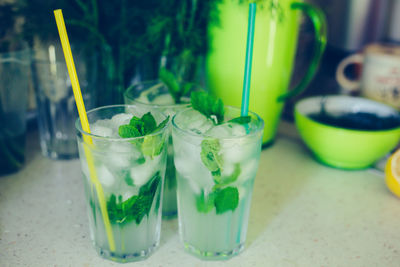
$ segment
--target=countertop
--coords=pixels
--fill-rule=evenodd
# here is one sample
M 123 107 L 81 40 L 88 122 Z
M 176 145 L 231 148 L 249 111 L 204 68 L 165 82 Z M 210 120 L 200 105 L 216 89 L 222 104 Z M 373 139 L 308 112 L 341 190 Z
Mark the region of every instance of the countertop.
M 145 261 L 125 264 L 125 266 L 324 266 L 400 266 L 400 200 L 393 196 L 385 187 L 383 174 L 373 169 L 354 171 L 345 171 L 324 166 L 314 160 L 308 151 L 300 141 L 289 136 L 279 135 L 274 145 L 262 151 L 260 164 L 255 183 L 247 239 L 244 251 L 239 255 L 227 261 L 222 262 L 202 261 L 184 252 L 178 236 L 178 224 L 176 219 L 162 222 L 161 243 L 156 252 Z M 0 266 L 121 266 L 123 265 L 99 258 L 92 246 L 89 235 L 79 160 L 57 161 L 45 158 L 40 153 L 37 134 L 30 132 L 27 141 L 27 158 L 25 167 L 16 174 L 0 177 Z

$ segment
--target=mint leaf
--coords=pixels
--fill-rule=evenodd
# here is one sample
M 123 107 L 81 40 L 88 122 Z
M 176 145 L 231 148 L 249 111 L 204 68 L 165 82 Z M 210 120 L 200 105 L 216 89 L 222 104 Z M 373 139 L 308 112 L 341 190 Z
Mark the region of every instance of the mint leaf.
M 141 150 L 143 155 L 153 157 L 159 155 L 162 151 L 164 147 L 163 135 L 147 136 L 148 135 L 161 129 L 165 127 L 169 120 L 169 116 L 164 120 L 157 126 L 157 124 L 152 114 L 149 112 L 142 116 L 142 119 L 135 116 L 130 120 L 129 124 L 121 125 L 118 132 L 121 138 L 126 138 L 146 136 L 143 139 L 138 140 L 134 140 L 132 143 L 137 146 Z
M 198 211 L 202 213 L 207 213 L 211 211 L 214 207 L 215 196 L 214 192 L 211 192 L 206 198 L 204 192 L 204 190 L 196 199 L 196 206 Z
M 234 169 L 233 173 L 229 176 L 222 177 L 220 176 L 213 176 L 214 180 L 214 181 L 216 184 L 213 189 L 215 190 L 222 187 L 232 183 L 236 181 L 238 178 L 241 172 L 240 164 L 238 163 L 236 163 L 234 167 Z
M 249 116 L 240 116 L 242 117 L 238 117 L 230 120 L 228 122 L 234 123 L 241 124 L 241 125 L 250 123 L 251 119 L 251 117 Z
M 141 134 L 138 130 L 138 129 L 131 125 L 121 125 L 118 130 L 119 135 L 123 138 L 129 138 L 141 136 Z
M 221 155 L 220 154 L 220 144 L 218 140 L 219 139 L 204 139 L 201 143 L 201 159 L 203 163 L 213 174 L 217 174 L 222 172 L 222 168 L 223 160 Z
M 172 72 L 169 71 L 164 67 L 160 69 L 159 74 L 159 79 L 165 84 L 168 89 L 169 92 L 173 98 L 176 104 L 180 102 L 181 95 L 182 96 L 179 83 Z
M 144 185 L 139 189 L 139 194 L 133 196 L 126 200 L 122 202 L 122 197 L 120 194 L 117 198 L 113 193 L 110 197 L 107 202 L 107 208 L 111 224 L 112 223 L 119 223 L 117 224 L 128 223 L 134 220 L 138 225 L 142 221 L 143 217 L 149 214 L 155 195 L 160 184 L 161 180 L 160 172 L 156 172 L 150 180 Z
M 162 139 L 162 137 L 161 135 L 158 135 L 154 136 L 146 136 L 144 139 L 141 147 L 143 155 L 149 156 L 153 158 L 154 157 L 160 155 L 164 147 L 165 143 Z
M 153 132 L 155 132 L 165 127 L 166 125 L 169 121 L 170 116 L 166 116 L 168 117 L 160 123 L 154 130 Z
M 141 121 L 143 124 L 143 135 L 145 135 L 151 133 L 157 128 L 157 124 L 154 118 L 150 112 L 148 112 L 142 116 Z
M 214 202 L 216 208 L 216 212 L 217 214 L 221 214 L 230 210 L 233 211 L 237 208 L 239 201 L 239 193 L 237 188 L 235 187 L 226 187 L 226 188 L 216 191 L 215 194 L 216 194 Z
M 192 92 L 191 95 L 191 102 L 193 109 L 197 110 L 208 118 L 212 120 L 216 124 L 220 124 L 223 122 L 224 118 L 224 107 L 223 103 L 221 99 L 216 99 L 211 96 L 207 93 L 202 91 L 198 91 L 196 92 Z
M 128 171 L 127 170 L 124 174 L 124 179 L 126 184 L 130 186 L 134 186 L 133 180 L 130 175 L 130 172 Z
M 137 129 L 140 134 L 141 135 L 137 135 L 140 136 L 144 135 L 144 123 L 141 118 L 139 118 L 135 116 L 133 116 L 129 123 L 129 125 Z

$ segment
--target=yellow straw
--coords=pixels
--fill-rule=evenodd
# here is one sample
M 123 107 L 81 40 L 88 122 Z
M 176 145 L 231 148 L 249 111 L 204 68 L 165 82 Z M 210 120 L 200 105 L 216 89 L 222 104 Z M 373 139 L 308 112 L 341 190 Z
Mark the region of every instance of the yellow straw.
M 83 100 L 77 75 L 68 38 L 61 8 L 57 10 L 54 10 L 54 13 L 58 29 L 63 50 L 71 82 L 76 103 L 82 127 L 85 132 L 90 133 L 90 129 L 88 120 Z M 84 149 L 89 169 L 90 177 L 91 181 L 95 186 L 106 231 L 109 245 L 110 251 L 115 251 L 115 244 L 106 204 L 102 187 L 99 181 L 95 170 L 93 157 L 91 152 L 86 144 L 92 145 L 93 144 L 91 136 L 83 135 L 85 146 L 84 144 Z

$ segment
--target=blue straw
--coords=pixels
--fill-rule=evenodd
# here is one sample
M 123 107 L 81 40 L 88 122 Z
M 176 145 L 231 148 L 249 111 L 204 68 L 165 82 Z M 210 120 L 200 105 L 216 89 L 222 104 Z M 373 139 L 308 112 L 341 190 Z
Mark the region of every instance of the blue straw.
M 249 4 L 248 28 L 247 39 L 246 53 L 245 66 L 245 70 L 243 84 L 242 102 L 241 109 L 241 116 L 247 116 L 248 114 L 249 103 L 250 89 L 251 74 L 252 62 L 253 47 L 254 33 L 255 25 L 256 7 L 256 3 L 254 2 Z

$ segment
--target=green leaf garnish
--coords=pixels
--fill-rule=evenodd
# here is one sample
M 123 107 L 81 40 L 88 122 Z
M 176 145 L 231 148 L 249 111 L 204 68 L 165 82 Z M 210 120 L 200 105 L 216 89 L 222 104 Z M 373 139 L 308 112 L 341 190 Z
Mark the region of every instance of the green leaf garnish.
M 155 132 L 165 127 L 169 120 L 170 116 L 166 116 L 168 117 L 163 121 L 155 128 L 153 132 Z
M 140 135 L 137 135 L 139 136 L 143 135 L 144 131 L 144 123 L 141 118 L 139 118 L 135 116 L 133 116 L 129 123 L 130 126 L 135 127 L 138 131 Z M 136 136 L 132 136 L 135 137 L 136 137 Z
M 161 180 L 160 172 L 156 172 L 150 180 L 144 185 L 140 188 L 139 193 L 122 202 L 122 197 L 120 194 L 117 198 L 113 193 L 110 197 L 107 202 L 107 208 L 111 224 L 112 223 L 119 223 L 117 224 L 128 223 L 134 220 L 138 225 L 142 221 L 143 217 L 149 214 L 155 195 L 160 184 Z
M 151 136 L 146 136 L 157 131 L 165 127 L 169 120 L 169 116 L 164 120 L 157 126 L 157 124 L 152 114 L 149 111 L 140 118 L 135 116 L 130 120 L 129 124 L 121 125 L 118 131 L 120 137 L 125 138 L 129 138 L 145 136 L 142 140 L 133 140 L 134 144 L 142 151 L 143 155 L 153 157 L 159 155 L 162 151 L 164 147 L 165 141 L 163 140 L 163 136 L 159 135 Z
M 232 174 L 231 175 L 222 177 L 221 175 L 217 176 L 213 176 L 215 184 L 214 189 L 215 190 L 222 187 L 232 183 L 236 181 L 239 176 L 241 172 L 240 164 L 238 163 L 236 163 L 234 167 L 234 170 Z
M 197 110 L 208 118 L 212 120 L 216 125 L 222 123 L 224 119 L 224 107 L 223 103 L 221 99 L 216 99 L 211 96 L 207 93 L 202 91 L 198 91 L 196 92 L 192 92 L 191 95 L 191 102 L 193 109 Z
M 221 214 L 225 212 L 230 210 L 234 211 L 237 207 L 239 202 L 239 193 L 237 188 L 235 187 L 226 187 L 226 188 L 216 191 L 216 194 L 214 202 L 216 208 L 216 212 L 217 214 Z
M 220 153 L 220 144 L 218 139 L 204 139 L 201 144 L 201 158 L 204 165 L 209 169 L 212 174 L 215 184 L 207 198 L 205 198 L 203 193 L 196 198 L 196 207 L 199 212 L 206 213 L 212 210 L 215 205 L 217 215 L 227 211 L 236 209 L 239 201 L 239 196 L 237 188 L 233 187 L 225 187 L 237 180 L 241 172 L 240 163 L 235 163 L 234 170 L 230 176 L 222 176 L 222 171 L 223 159 Z
M 153 132 L 157 127 L 157 124 L 154 118 L 150 112 L 148 112 L 142 116 L 141 120 L 143 123 L 143 135 L 149 134 Z
M 137 128 L 131 125 L 127 124 L 128 125 L 121 125 L 118 130 L 119 135 L 123 138 L 129 138 L 134 137 L 141 136 L 141 134 Z
M 220 154 L 220 144 L 218 140 L 219 139 L 204 139 L 201 144 L 201 159 L 204 165 L 212 172 L 213 172 L 213 175 L 217 175 L 221 173 L 222 172 L 222 168 L 223 160 L 221 155 Z
M 249 116 L 240 116 L 242 117 L 238 117 L 230 120 L 228 122 L 240 124 L 242 125 L 250 123 L 251 119 L 251 117 Z
M 176 103 L 180 103 L 181 93 L 180 86 L 178 81 L 175 77 L 172 72 L 168 71 L 165 67 L 161 68 L 160 67 L 159 75 L 159 79 L 165 84 L 168 89 L 169 92 L 173 98 L 175 102 Z
M 215 196 L 214 192 L 212 192 L 205 197 L 205 195 L 203 191 L 196 199 L 196 206 L 198 211 L 202 213 L 207 213 L 211 211 L 214 208 L 215 204 L 214 205 Z
M 177 104 L 181 103 L 181 98 L 184 96 L 188 95 L 190 91 L 194 88 L 194 83 L 182 81 L 183 80 L 178 80 L 173 73 L 168 70 L 164 67 L 161 67 L 159 73 L 159 78 L 164 84 L 167 87 L 168 91 L 174 100 L 175 103 Z

